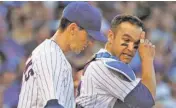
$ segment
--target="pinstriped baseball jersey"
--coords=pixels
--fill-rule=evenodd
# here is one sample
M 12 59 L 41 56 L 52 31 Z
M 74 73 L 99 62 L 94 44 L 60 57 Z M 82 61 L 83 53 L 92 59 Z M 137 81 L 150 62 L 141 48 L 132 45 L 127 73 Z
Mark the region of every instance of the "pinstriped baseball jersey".
M 124 101 L 125 97 L 135 88 L 140 81 L 140 79 L 136 78 L 132 81 L 127 81 L 122 78 L 124 76 L 120 73 L 118 73 L 106 67 L 104 63 L 105 62 L 110 61 L 108 60 L 112 61 L 112 59 L 107 59 L 101 59 L 91 62 L 87 68 L 81 81 L 81 85 L 80 94 L 76 99 L 76 103 L 83 107 L 84 108 L 113 108 L 115 103 L 117 100 L 118 99 L 122 101 Z
M 21 91 L 19 98 L 18 108 L 44 108 L 48 100 L 53 99 L 58 99 L 58 103 L 65 107 L 66 108 L 73 108 L 75 107 L 74 96 L 74 89 L 72 75 L 72 70 L 70 65 L 66 59 L 62 51 L 58 45 L 53 41 L 48 39 L 47 39 L 42 43 L 32 52 L 32 56 L 28 59 L 26 63 L 26 67 L 25 71 L 23 75 L 23 79 Z

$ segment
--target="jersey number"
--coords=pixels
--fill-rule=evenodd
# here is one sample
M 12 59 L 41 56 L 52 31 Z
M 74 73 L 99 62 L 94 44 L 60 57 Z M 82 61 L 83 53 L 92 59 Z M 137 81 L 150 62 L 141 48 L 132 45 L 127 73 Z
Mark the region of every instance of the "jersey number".
M 29 58 L 30 59 L 25 68 L 25 74 L 24 72 L 25 77 L 25 81 L 27 81 L 30 77 L 31 76 L 35 75 L 34 74 L 34 72 L 31 66 L 32 64 L 32 60 L 33 59 Z

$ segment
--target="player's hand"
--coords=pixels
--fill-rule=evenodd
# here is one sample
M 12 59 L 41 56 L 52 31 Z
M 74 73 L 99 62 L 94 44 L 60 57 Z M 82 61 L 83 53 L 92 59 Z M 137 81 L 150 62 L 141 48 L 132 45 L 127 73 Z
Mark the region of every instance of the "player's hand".
M 154 45 L 147 39 L 145 39 L 145 32 L 142 32 L 141 34 L 139 48 L 138 49 L 140 57 L 142 61 L 149 60 L 153 61 L 154 60 L 155 52 L 155 45 Z

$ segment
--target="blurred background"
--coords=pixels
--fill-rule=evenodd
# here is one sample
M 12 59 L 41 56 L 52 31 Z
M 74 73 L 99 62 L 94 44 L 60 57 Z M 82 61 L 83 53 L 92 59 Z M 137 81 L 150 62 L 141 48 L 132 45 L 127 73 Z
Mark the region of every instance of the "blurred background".
M 69 1 L 47 1 L 43 2 L 31 1 L 30 2 L 24 1 L 16 2 L 8 1 L 0 1 L 0 108 L 17 108 L 18 96 L 20 91 L 22 75 L 24 68 L 26 60 L 31 53 L 34 48 L 47 38 L 49 38 L 54 34 L 58 27 L 61 15 L 64 7 L 70 3 Z M 110 26 L 110 22 L 115 15 L 122 14 L 129 14 L 138 16 L 145 24 L 147 32 L 147 36 L 156 46 L 156 55 L 154 63 L 155 68 L 156 72 L 157 84 L 157 92 L 156 103 L 155 108 L 176 108 L 176 2 L 152 2 L 143 1 L 131 2 L 114 2 L 116 1 L 108 2 L 105 1 L 101 2 L 90 1 L 89 3 L 95 6 L 101 11 L 103 16 L 102 20 L 102 24 L 101 31 L 106 35 Z M 88 48 L 83 52 L 78 55 L 71 53 L 66 55 L 73 68 L 73 73 L 75 89 L 75 95 L 76 93 L 76 89 L 78 85 L 82 71 L 83 66 L 90 57 L 101 48 L 104 47 L 104 43 L 94 42 L 93 45 Z M 142 76 L 141 75 L 141 68 L 140 61 L 138 53 L 137 53 L 130 65 L 131 65 L 135 72 L 138 77 Z

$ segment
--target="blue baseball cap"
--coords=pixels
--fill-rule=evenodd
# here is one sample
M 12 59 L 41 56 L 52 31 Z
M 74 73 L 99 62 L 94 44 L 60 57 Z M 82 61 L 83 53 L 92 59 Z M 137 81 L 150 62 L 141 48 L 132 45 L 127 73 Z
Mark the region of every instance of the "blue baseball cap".
M 86 2 L 72 2 L 66 6 L 63 12 L 63 17 L 67 19 L 72 22 L 75 22 L 79 26 L 85 29 L 87 32 L 89 36 L 94 37 L 92 38 L 98 41 L 105 42 L 107 41 L 107 40 L 104 34 L 100 32 L 101 26 L 101 14 L 99 10 L 88 3 Z

